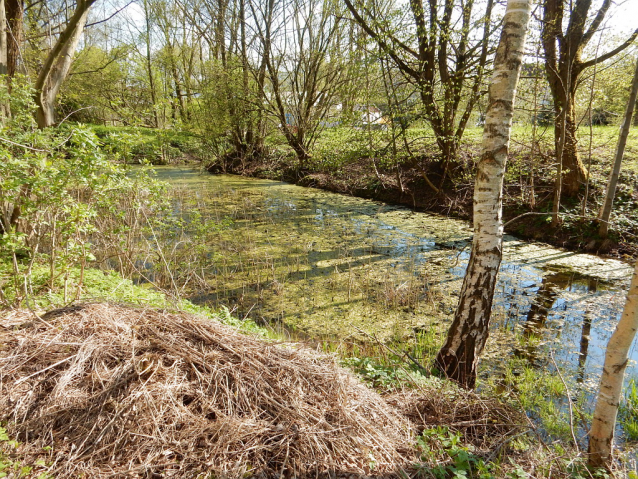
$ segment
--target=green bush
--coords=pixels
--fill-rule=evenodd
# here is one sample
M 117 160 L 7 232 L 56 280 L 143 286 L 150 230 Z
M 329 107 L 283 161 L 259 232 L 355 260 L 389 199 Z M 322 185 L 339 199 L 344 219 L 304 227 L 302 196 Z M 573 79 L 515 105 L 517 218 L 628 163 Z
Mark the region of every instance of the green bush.
M 34 270 L 47 271 L 46 287 L 51 290 L 61 280 L 66 286 L 69 273 L 76 267 L 83 271 L 86 265 L 95 259 L 92 249 L 97 236 L 108 234 L 108 229 L 121 231 L 134 224 L 118 224 L 116 220 L 122 213 L 120 198 L 150 204 L 157 202 L 159 185 L 148 178 L 144 179 L 144 187 L 140 188 L 139 179 L 128 176 L 124 167 L 115 163 L 108 150 L 103 149 L 98 138 L 92 129 L 81 125 L 66 125 L 56 128 L 38 129 L 34 120 L 33 91 L 25 79 L 19 77 L 13 81 L 12 95 L 7 95 L 6 88 L 0 92 L 0 101 L 10 102 L 12 116 L 0 124 L 0 162 L 2 166 L 0 177 L 0 261 L 12 265 L 10 275 L 5 271 L 0 280 L 3 284 L 0 301 L 7 305 L 20 306 L 25 298 L 39 293 L 39 289 L 34 287 Z M 115 220 L 110 222 L 104 220 L 110 216 Z

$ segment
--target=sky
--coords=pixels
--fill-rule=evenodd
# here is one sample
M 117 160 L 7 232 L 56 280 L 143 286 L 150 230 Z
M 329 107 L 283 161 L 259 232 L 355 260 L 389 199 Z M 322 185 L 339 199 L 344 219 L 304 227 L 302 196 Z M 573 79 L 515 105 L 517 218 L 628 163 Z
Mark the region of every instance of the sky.
M 616 4 L 609 9 L 612 14 L 607 22 L 607 27 L 617 31 L 619 33 L 629 33 L 638 28 L 638 0 L 624 0 L 613 2 Z
M 605 23 L 605 28 L 612 31 L 612 34 L 622 37 L 631 33 L 638 27 L 638 0 L 612 0 L 613 4 L 607 16 Z M 130 3 L 130 0 L 115 0 L 115 4 L 120 3 L 128 4 L 128 6 L 125 10 L 128 17 L 137 23 L 142 21 L 143 15 L 142 10 L 138 2 L 134 1 Z M 594 0 L 591 11 L 594 12 L 600 1 Z

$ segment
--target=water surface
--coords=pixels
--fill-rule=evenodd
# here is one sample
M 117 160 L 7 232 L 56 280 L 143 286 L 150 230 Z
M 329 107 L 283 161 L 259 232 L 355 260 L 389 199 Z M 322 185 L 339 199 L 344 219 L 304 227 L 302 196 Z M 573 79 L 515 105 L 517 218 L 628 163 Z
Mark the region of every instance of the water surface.
M 472 231 L 468 223 L 386 204 L 273 181 L 226 175 L 214 176 L 187 169 L 166 167 L 157 169 L 158 176 L 181 190 L 175 200 L 174 213 L 188 217 L 197 209 L 215 229 L 214 240 L 207 244 L 207 265 L 200 275 L 205 285 L 191 298 L 202 303 L 232 308 L 234 314 L 264 322 L 285 324 L 287 329 L 309 338 L 409 338 L 425 331 L 441 338 L 451 321 L 469 254 Z M 548 360 L 549 351 L 568 377 L 594 391 L 604 357 L 604 349 L 622 310 L 624 294 L 633 268 L 621 261 L 565 251 L 540 243 L 529 243 L 506 235 L 504 254 L 495 296 L 491 336 L 486 349 L 484 368 L 494 368 L 512 354 L 525 358 L 538 367 L 553 367 Z M 633 347 L 627 376 L 637 376 L 638 350 Z M 522 347 L 521 338 L 536 338 Z

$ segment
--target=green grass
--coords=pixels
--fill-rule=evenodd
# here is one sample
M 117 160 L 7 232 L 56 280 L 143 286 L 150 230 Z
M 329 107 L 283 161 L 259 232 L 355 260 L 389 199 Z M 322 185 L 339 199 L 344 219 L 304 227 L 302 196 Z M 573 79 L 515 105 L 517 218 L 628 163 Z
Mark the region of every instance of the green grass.
M 376 131 L 341 126 L 322 130 L 311 151 L 312 157 L 312 167 L 324 171 L 337 172 L 347 164 L 374 156 L 380 166 L 391 166 L 397 161 L 403 161 L 412 154 L 417 157 L 435 155 L 438 150 L 433 130 L 426 126 L 412 127 L 406 130 L 407 147 L 401 136 L 396 139 L 396 158 L 393 158 L 392 130 Z M 554 130 L 552 126 L 544 127 L 538 126 L 535 133 L 532 124 L 517 123 L 513 126 L 512 131 L 510 151 L 514 165 L 510 164 L 510 169 L 517 168 L 516 163 L 527 159 L 531 151 L 534 137 L 544 153 L 550 156 L 554 149 Z M 613 158 L 618 137 L 618 126 L 593 126 L 592 131 L 592 152 L 591 161 L 594 173 L 602 178 L 607 176 Z M 468 158 L 478 157 L 484 128 L 477 126 L 470 126 L 465 130 L 461 144 L 462 156 Z M 638 127 L 633 127 L 628 140 L 623 167 L 627 171 L 638 172 Z M 586 165 L 589 161 L 589 127 L 581 126 L 578 132 L 580 154 Z M 284 137 L 279 132 L 275 132 L 267 140 L 268 145 L 277 149 L 280 153 L 288 150 Z M 535 161 L 540 171 L 547 168 L 546 161 L 536 157 Z M 525 164 L 522 168 L 525 172 L 528 168 Z
M 625 391 L 625 396 L 623 401 L 621 402 L 619 410 L 619 421 L 623 428 L 626 438 L 630 441 L 638 441 L 638 387 L 635 379 L 631 379 Z
M 9 437 L 5 428 L 0 426 L 0 478 L 11 478 L 16 479 L 23 478 L 50 479 L 53 477 L 43 471 L 48 465 L 45 461 L 41 459 L 32 464 L 27 464 L 19 459 L 19 449 L 20 443 L 14 440 Z
M 129 163 L 171 164 L 187 159 L 205 160 L 210 158 L 205 142 L 199 137 L 186 131 L 145 128 L 141 127 L 116 127 L 96 125 L 92 125 L 92 129 L 102 142 L 103 149 L 116 159 Z
M 170 296 L 147 283 L 137 284 L 113 271 L 90 268 L 83 271 L 78 267 L 72 267 L 63 275 L 56 278 L 51 289 L 49 267 L 42 260 L 34 262 L 27 286 L 28 292 L 22 300 L 22 306 L 38 311 L 47 311 L 67 305 L 75 301 L 102 301 L 120 303 L 136 306 L 148 306 L 156 308 L 178 310 L 200 315 L 238 328 L 245 332 L 253 333 L 266 337 L 281 338 L 274 331 L 258 326 L 251 320 L 243 321 L 233 317 L 226 309 L 216 311 L 205 306 L 196 305 L 185 299 Z M 6 285 L 14 283 L 14 266 L 6 260 L 0 262 L 0 283 Z M 8 304 L 16 304 L 16 287 L 5 287 L 3 300 Z M 24 295 L 23 284 L 17 284 L 18 294 Z

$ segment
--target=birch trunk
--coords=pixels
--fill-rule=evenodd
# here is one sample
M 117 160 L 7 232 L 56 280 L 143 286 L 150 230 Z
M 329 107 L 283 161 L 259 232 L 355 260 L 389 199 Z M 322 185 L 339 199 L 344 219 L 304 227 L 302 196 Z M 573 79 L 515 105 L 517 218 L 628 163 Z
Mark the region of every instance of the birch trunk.
M 7 18 L 5 4 L 5 0 L 0 0 L 0 75 L 6 75 L 8 71 L 8 57 Z
M 38 109 L 36 116 L 38 127 L 43 128 L 55 125 L 55 113 L 54 106 L 57 95 L 70 69 L 75 51 L 79 42 L 86 23 L 91 5 L 98 0 L 78 1 L 76 10 L 58 39 L 53 49 L 49 54 L 38 76 L 35 86 L 36 93 L 35 98 Z
M 489 100 L 485 122 L 481 157 L 478 164 L 474 194 L 474 234 L 471 255 L 461 292 L 458 306 L 445 343 L 436 358 L 436 366 L 447 376 L 469 389 L 475 385 L 478 360 L 487 339 L 496 279 L 502 256 L 502 194 L 503 178 L 507 159 L 515 96 L 522 63 L 527 26 L 530 14 L 531 0 L 508 0 L 492 78 L 489 89 Z
M 608 182 L 605 198 L 599 214 L 598 220 L 600 224 L 599 229 L 599 235 L 603 238 L 607 238 L 610 217 L 613 203 L 614 200 L 624 152 L 631 125 L 632 117 L 638 94 L 638 58 L 637 58 L 635 71 L 631 86 L 631 90 L 619 136 L 614 163 Z
M 5 0 L 0 0 L 0 76 L 8 74 L 8 54 L 7 31 L 7 19 L 5 5 Z M 8 102 L 0 102 L 0 124 L 3 124 L 4 119 L 8 117 L 10 112 Z M 8 81 L 8 79 L 3 79 L 4 81 Z
M 612 445 L 617 414 L 626 366 L 628 362 L 628 353 L 638 328 L 638 263 L 637 261 L 622 316 L 607 346 L 606 354 L 592 426 L 589 442 L 589 465 L 596 467 L 611 467 Z

